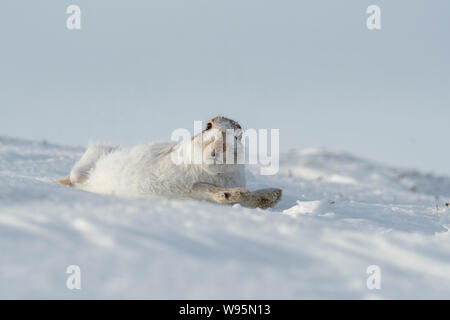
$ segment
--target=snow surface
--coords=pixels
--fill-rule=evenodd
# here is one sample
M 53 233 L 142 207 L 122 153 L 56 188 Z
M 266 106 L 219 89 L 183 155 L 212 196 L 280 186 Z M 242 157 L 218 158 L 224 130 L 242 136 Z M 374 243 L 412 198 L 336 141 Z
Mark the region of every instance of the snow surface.
M 248 174 L 248 188 L 279 187 L 284 190 L 283 200 L 272 210 L 252 210 L 238 206 L 222 206 L 204 202 L 161 199 L 128 199 L 91 193 L 54 184 L 53 180 L 67 176 L 71 168 L 83 153 L 83 148 L 52 145 L 48 143 L 0 137 L 0 298 L 122 298 L 233 299 L 358 298 L 450 298 L 450 209 L 444 205 L 450 201 L 450 178 L 403 169 L 392 168 L 346 154 L 314 149 L 292 151 L 282 156 L 279 175 L 273 176 L 259 176 L 257 168 L 250 168 Z M 77 264 L 81 269 L 81 290 L 66 289 L 66 267 Z M 381 269 L 381 290 L 369 290 L 366 286 L 368 265 L 378 265 Z

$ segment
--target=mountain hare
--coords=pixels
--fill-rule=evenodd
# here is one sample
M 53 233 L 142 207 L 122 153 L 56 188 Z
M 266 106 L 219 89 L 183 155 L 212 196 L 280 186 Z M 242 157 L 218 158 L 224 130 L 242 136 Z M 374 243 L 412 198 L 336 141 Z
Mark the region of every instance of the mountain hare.
M 223 117 L 215 117 L 208 122 L 205 130 L 191 138 L 177 143 L 155 143 L 140 145 L 130 148 L 122 148 L 99 144 L 90 144 L 84 154 L 72 169 L 69 176 L 56 182 L 65 185 L 93 192 L 132 197 L 144 197 L 150 195 L 158 195 L 170 197 L 187 197 L 226 204 L 239 203 L 246 207 L 270 208 L 274 206 L 281 198 L 282 190 L 274 188 L 263 189 L 252 192 L 245 189 L 245 164 L 236 164 L 237 153 L 243 149 L 241 141 L 242 135 L 242 128 L 236 121 Z M 233 158 L 231 162 L 227 159 L 229 155 Z

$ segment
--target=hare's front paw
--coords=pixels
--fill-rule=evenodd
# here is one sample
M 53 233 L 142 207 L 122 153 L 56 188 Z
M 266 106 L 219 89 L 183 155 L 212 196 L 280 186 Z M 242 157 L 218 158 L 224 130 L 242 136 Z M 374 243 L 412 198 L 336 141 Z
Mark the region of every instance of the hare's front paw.
M 265 209 L 270 208 L 276 205 L 280 200 L 282 196 L 282 190 L 277 188 L 268 188 L 266 189 L 262 189 L 251 192 L 249 201 L 242 204 L 244 207 L 253 208 L 260 208 Z
M 223 189 L 219 188 L 213 192 L 213 196 L 215 200 L 216 201 L 220 203 L 234 203 L 245 202 L 250 200 L 250 192 L 247 190 L 243 188 L 233 188 Z

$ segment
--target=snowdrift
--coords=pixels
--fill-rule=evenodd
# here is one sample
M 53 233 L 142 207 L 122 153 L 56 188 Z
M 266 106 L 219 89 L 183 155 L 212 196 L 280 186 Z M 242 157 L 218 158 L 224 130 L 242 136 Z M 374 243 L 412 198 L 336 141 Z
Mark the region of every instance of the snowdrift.
M 283 188 L 284 199 L 272 210 L 252 210 L 236 206 L 222 206 L 204 202 L 171 200 L 162 198 L 128 199 L 91 193 L 54 184 L 53 180 L 64 177 L 83 152 L 83 148 L 61 146 L 0 136 L 0 298 L 58 298 L 67 299 L 90 298 L 218 299 L 377 298 L 450 298 L 450 239 L 449 226 L 450 178 L 404 169 L 392 168 L 347 154 L 314 149 L 292 151 L 282 156 L 279 174 L 271 177 L 258 175 L 258 168 L 248 168 L 248 188 L 252 190 L 269 186 Z M 66 286 L 66 267 L 77 264 L 81 270 L 81 290 L 69 290 Z M 366 271 L 369 265 L 378 265 L 381 271 L 381 290 L 368 290 L 366 283 L 369 276 Z

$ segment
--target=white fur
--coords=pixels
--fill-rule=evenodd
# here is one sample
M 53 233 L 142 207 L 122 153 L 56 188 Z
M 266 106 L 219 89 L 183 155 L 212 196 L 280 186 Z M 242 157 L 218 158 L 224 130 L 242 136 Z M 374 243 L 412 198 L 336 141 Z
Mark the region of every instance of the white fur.
M 219 187 L 229 188 L 236 187 L 245 187 L 245 170 L 243 165 L 220 163 L 221 155 L 219 146 L 223 143 L 221 130 L 209 130 L 201 133 L 191 140 L 178 143 L 154 143 L 139 145 L 129 148 L 114 147 L 100 144 L 90 144 L 85 153 L 71 171 L 70 179 L 75 187 L 93 192 L 131 197 L 143 197 L 151 195 L 158 195 L 176 197 L 192 196 L 191 188 L 194 183 L 201 182 L 209 183 Z M 188 156 L 185 150 L 194 150 L 198 153 L 192 155 L 201 158 L 201 164 L 184 163 Z M 227 147 L 236 150 L 234 145 L 227 142 Z M 240 140 L 237 138 L 237 147 L 241 147 Z M 212 149 L 216 151 L 215 157 L 211 155 Z M 178 159 L 182 163 L 177 165 L 174 159 Z

